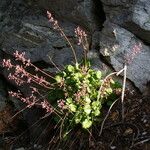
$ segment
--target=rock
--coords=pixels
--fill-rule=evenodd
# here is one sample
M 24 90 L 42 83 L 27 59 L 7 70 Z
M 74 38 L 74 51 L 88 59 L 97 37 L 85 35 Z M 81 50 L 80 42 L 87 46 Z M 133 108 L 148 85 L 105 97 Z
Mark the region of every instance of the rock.
M 70 52 L 71 52 L 70 46 L 68 44 L 63 37 L 61 37 L 59 32 L 53 29 L 52 25 L 49 23 L 47 18 L 46 17 L 46 13 L 43 17 L 39 12 L 38 14 L 21 16 L 23 17 L 22 18 L 17 20 L 18 24 L 18 26 L 15 25 L 16 20 L 10 20 L 14 23 L 9 27 L 6 22 L 5 26 L 4 27 L 0 29 L 2 32 L 0 35 L 1 39 L 2 39 L 1 43 L 1 47 L 5 53 L 12 55 L 14 51 L 18 50 L 26 53 L 26 56 L 31 59 L 31 62 L 37 62 L 42 61 L 47 63 L 52 64 L 47 56 L 48 55 L 50 55 L 50 57 L 54 57 L 54 63 L 56 60 L 56 65 L 66 65 L 62 62 L 65 58 L 69 63 L 70 58 L 72 57 Z M 75 27 L 75 25 L 71 23 L 67 22 L 60 22 L 65 33 L 68 38 L 72 41 L 72 46 L 76 43 L 74 31 Z M 82 54 L 82 50 L 78 47 L 80 46 L 74 46 L 77 47 L 77 57 L 81 58 Z M 58 64 L 58 60 L 63 60 L 61 61 Z
M 127 62 L 127 78 L 131 80 L 135 85 L 137 87 L 142 91 L 143 93 L 146 88 L 146 85 L 149 80 L 150 82 L 150 75 L 149 77 L 150 71 L 150 66 L 147 64 L 150 64 L 150 47 L 148 46 L 147 46 L 138 39 L 131 33 L 123 28 L 122 28 L 115 24 L 108 22 L 106 22 L 102 31 L 100 38 L 100 44 L 101 48 L 100 51 L 101 55 L 107 57 L 107 61 L 111 64 L 113 68 L 117 71 L 121 70 L 124 66 L 124 63 Z
M 6 88 L 5 90 L 6 87 L 4 81 L 3 81 L 1 76 L 0 75 L 1 80 L 0 78 L 0 111 L 2 111 L 6 106 Z
M 105 74 L 109 72 L 110 70 L 110 68 L 100 60 L 99 53 L 94 49 L 92 50 L 90 50 L 87 55 L 87 56 L 91 63 L 91 67 L 95 70 L 99 70 L 103 71 L 103 74 Z
M 131 0 L 102 0 L 104 8 L 104 12 L 106 13 L 106 18 L 111 22 L 117 24 L 133 33 L 138 37 L 149 43 L 150 43 L 150 1 L 148 0 L 135 0 L 137 1 Z
M 88 0 L 59 0 L 51 1 L 45 0 L 41 0 L 37 2 L 33 1 L 32 0 L 31 5 L 35 5 L 35 4 L 39 6 L 39 7 L 45 9 L 43 10 L 48 10 L 52 12 L 58 17 L 60 18 L 69 20 L 70 22 L 74 22 L 74 23 L 83 27 L 91 31 L 93 31 L 97 28 L 98 28 L 99 23 L 96 20 L 96 12 L 95 14 L 96 1 Z
M 8 105 L 7 105 L 1 110 L 0 111 L 0 134 L 7 132 L 14 132 L 12 131 L 16 130 L 17 123 L 17 119 L 15 118 L 16 119 L 12 119 L 12 118 L 14 114 L 13 108 Z
M 2 101 L 6 99 L 5 98 L 1 96 L 0 97 L 0 111 L 4 109 L 6 105 L 6 103 Z
M 25 150 L 25 148 L 21 147 L 19 148 L 15 149 L 17 150 Z

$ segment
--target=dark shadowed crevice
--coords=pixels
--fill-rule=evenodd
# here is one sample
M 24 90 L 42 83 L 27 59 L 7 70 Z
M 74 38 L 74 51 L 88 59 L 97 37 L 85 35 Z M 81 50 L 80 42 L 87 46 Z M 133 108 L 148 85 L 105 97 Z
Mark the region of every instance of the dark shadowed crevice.
M 99 0 L 94 0 L 94 10 L 93 8 L 95 15 L 96 19 L 98 23 L 98 25 L 101 27 L 98 29 L 102 30 L 103 24 L 105 22 L 106 18 L 105 12 L 104 11 L 102 2 Z
M 106 20 L 106 16 L 104 10 L 102 2 L 99 0 L 94 0 L 94 8 L 93 8 L 95 16 L 95 20 L 96 20 L 98 25 L 99 25 L 98 31 L 101 31 L 103 29 L 103 25 Z M 99 52 L 100 48 L 99 40 L 98 39 L 98 43 L 97 41 L 94 47 L 92 46 L 92 48 L 94 48 L 99 53 L 99 57 L 100 61 L 101 61 L 107 65 L 107 66 L 111 67 L 111 66 L 106 60 Z M 99 39 L 99 35 L 100 36 L 99 34 L 97 37 Z M 93 45 L 93 43 L 91 44 Z
M 150 39 L 149 41 L 150 37 L 150 31 L 144 29 L 137 24 L 133 22 L 129 21 L 131 22 L 127 22 L 125 25 L 121 25 L 121 27 L 125 28 L 127 30 L 133 34 L 135 35 L 133 36 L 135 36 L 147 45 L 150 45 Z
M 93 31 L 92 39 L 90 45 L 90 49 L 94 49 L 93 48 L 97 50 L 98 52 L 100 48 L 99 41 L 100 35 L 97 35 L 97 33 L 103 29 L 103 25 L 106 20 L 106 16 L 104 11 L 103 4 L 100 0 L 94 0 L 93 3 L 93 11 L 95 19 L 95 21 L 98 26 L 94 32 Z M 95 37 L 96 34 L 96 39 Z
M 41 69 L 45 69 L 50 67 L 54 67 L 55 66 L 48 64 L 50 63 L 45 63 L 47 62 L 40 60 L 42 61 L 40 61 L 33 63 L 34 65 Z

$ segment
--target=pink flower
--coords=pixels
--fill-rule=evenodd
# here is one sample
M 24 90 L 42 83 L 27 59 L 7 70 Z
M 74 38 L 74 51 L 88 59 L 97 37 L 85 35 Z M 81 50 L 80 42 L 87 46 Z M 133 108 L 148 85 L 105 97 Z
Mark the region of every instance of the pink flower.
M 35 87 L 30 87 L 32 90 L 32 94 L 35 93 L 39 93 L 38 89 Z
M 20 98 L 21 94 L 19 90 L 18 92 L 9 91 L 8 93 L 13 97 Z
M 21 85 L 26 82 L 24 81 L 17 76 L 13 75 L 10 73 L 9 72 L 8 79 L 10 80 L 14 80 L 16 84 L 20 86 Z
M 87 34 L 84 32 L 86 31 L 84 31 L 79 27 L 78 26 L 75 30 L 76 37 L 78 37 L 78 45 L 84 44 L 83 43 L 85 39 L 86 37 L 87 39 Z
M 31 63 L 30 59 L 28 59 L 25 65 L 26 67 L 31 65 Z
M 25 56 L 25 52 L 20 53 L 16 50 L 14 53 L 14 55 L 17 61 L 18 60 L 19 60 L 23 62 L 24 64 L 26 61 Z
M 58 103 L 58 107 L 62 109 L 64 109 L 65 103 L 65 101 L 63 100 L 58 100 L 57 103 Z
M 9 60 L 3 59 L 2 66 L 8 68 L 8 70 L 13 67 L 13 64 L 12 66 L 11 61 L 12 60 L 8 59 Z
M 17 74 L 25 72 L 25 71 L 22 66 L 18 65 L 16 65 L 15 72 Z
M 50 105 L 45 99 L 42 103 L 41 101 L 41 105 L 43 109 L 46 109 L 46 112 L 51 112 L 49 113 L 53 112 L 53 109 Z
M 27 83 L 31 83 L 32 78 L 30 76 L 29 78 L 28 76 Z
M 136 56 L 137 54 L 141 52 L 142 45 L 141 44 L 141 43 L 135 45 L 134 46 L 132 50 L 131 54 L 126 54 L 124 58 L 125 58 L 125 62 L 128 64 L 130 64 Z
M 59 28 L 58 21 L 53 18 L 51 13 L 48 11 L 47 12 L 47 16 L 49 20 L 49 22 L 51 22 L 53 26 L 53 28 L 59 30 Z

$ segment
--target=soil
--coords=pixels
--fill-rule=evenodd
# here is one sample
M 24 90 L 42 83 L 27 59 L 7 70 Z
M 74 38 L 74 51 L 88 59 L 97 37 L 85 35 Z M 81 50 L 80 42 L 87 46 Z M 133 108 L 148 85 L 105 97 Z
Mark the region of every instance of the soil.
M 103 110 L 102 115 L 102 119 L 101 123 L 95 125 L 89 132 L 85 131 L 78 126 L 74 130 L 70 132 L 67 138 L 63 140 L 60 140 L 60 132 L 50 119 L 52 117 L 45 117 L 46 122 L 44 131 L 39 136 L 36 140 L 36 142 L 32 143 L 29 140 L 28 128 L 20 126 L 15 125 L 19 128 L 18 129 L 14 128 L 12 134 L 1 134 L 1 145 L 3 150 L 15 150 L 15 147 L 20 148 L 24 150 L 48 150 L 46 149 L 55 150 L 150 150 L 150 108 L 149 110 L 150 103 L 150 98 L 147 96 L 142 96 L 139 94 L 131 92 L 126 92 L 124 103 L 124 119 L 122 119 L 122 105 L 120 99 L 115 103 L 110 112 L 105 122 L 102 121 L 108 113 L 108 109 L 107 105 Z M 102 122 L 104 123 L 103 127 L 101 131 Z M 38 125 L 37 128 L 38 130 Z M 20 131 L 18 132 L 15 131 Z

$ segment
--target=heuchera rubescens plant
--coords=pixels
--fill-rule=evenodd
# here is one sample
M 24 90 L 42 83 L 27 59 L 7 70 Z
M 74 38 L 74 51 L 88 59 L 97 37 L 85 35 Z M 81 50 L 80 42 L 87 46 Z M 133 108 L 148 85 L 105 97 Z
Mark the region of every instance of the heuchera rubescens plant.
M 104 103 L 107 103 L 109 106 L 117 97 L 117 91 L 120 91 L 120 85 L 112 79 L 112 77 L 105 78 L 102 74 L 102 72 L 91 69 L 90 61 L 87 58 L 88 47 L 87 36 L 83 30 L 78 27 L 75 31 L 75 33 L 78 38 L 78 44 L 83 46 L 84 54 L 84 58 L 82 62 L 78 63 L 76 56 L 75 51 L 71 43 L 65 34 L 56 21 L 48 11 L 47 13 L 49 21 L 53 24 L 54 29 L 58 30 L 63 38 L 68 42 L 73 53 L 75 61 L 74 65 L 69 64 L 62 70 L 56 67 L 60 71 L 53 76 L 51 74 L 40 69 L 31 63 L 30 59 L 27 59 L 24 52 L 20 54 L 17 50 L 14 54 L 15 59 L 21 63 L 17 64 L 13 64 L 10 59 L 4 59 L 2 65 L 10 71 L 8 78 L 11 80 L 15 81 L 16 84 L 20 86 L 24 84 L 28 84 L 32 94 L 28 97 L 24 97 L 20 91 L 16 92 L 10 91 L 9 93 L 10 95 L 19 99 L 23 102 L 26 103 L 28 108 L 35 106 L 40 106 L 46 110 L 47 114 L 54 114 L 54 119 L 61 119 L 64 125 L 71 127 L 77 124 L 81 124 L 84 129 L 88 129 L 97 121 L 101 114 L 101 109 Z M 43 96 L 42 90 L 38 90 L 38 88 L 46 89 L 48 96 Z M 31 73 L 28 68 L 31 68 L 35 70 L 34 73 Z M 46 80 L 49 78 L 51 80 Z

